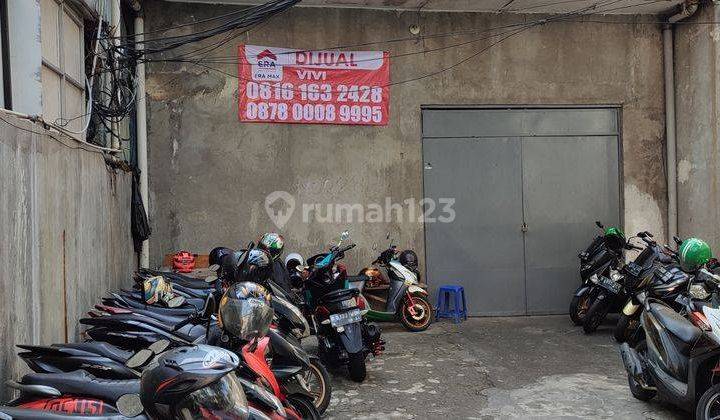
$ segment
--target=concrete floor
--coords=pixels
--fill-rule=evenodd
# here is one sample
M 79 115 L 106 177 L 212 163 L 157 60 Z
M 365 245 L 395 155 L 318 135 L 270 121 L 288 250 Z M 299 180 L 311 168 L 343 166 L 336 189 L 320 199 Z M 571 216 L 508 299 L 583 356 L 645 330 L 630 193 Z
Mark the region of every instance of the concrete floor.
M 628 390 L 625 373 L 610 331 L 616 318 L 611 319 L 594 335 L 584 335 L 581 328 L 572 326 L 568 316 L 544 316 L 540 317 L 473 318 L 457 326 L 446 321 L 434 324 L 424 333 L 407 333 L 400 325 L 384 324 L 384 336 L 387 342 L 386 351 L 381 357 L 369 360 L 367 380 L 361 384 L 353 383 L 344 377 L 344 372 L 334 372 L 334 392 L 326 416 L 331 419 L 374 419 L 543 418 L 682 419 L 690 416 L 659 402 L 645 403 L 635 400 Z

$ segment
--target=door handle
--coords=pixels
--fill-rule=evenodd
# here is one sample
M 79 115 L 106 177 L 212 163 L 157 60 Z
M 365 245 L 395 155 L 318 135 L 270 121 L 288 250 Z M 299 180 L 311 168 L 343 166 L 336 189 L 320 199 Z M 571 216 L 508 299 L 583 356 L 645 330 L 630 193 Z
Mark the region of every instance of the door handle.
M 521 232 L 526 233 L 528 232 L 528 227 L 524 221 L 521 227 Z

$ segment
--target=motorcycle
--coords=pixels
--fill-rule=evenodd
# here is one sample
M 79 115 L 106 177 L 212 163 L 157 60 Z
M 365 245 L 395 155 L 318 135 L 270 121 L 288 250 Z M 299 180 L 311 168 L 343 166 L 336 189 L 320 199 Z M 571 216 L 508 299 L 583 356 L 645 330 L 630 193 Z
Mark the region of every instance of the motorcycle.
M 379 355 L 385 345 L 380 338 L 381 330 L 373 324 L 368 324 L 363 317 L 365 310 L 364 301 L 358 298 L 361 292 L 357 289 L 348 289 L 344 287 L 345 277 L 339 274 L 335 268 L 336 262 L 343 258 L 345 253 L 355 247 L 355 243 L 342 247 L 343 242 L 348 239 L 350 233 L 346 231 L 341 234 L 339 243 L 332 247 L 329 253 L 319 254 L 308 259 L 308 266 L 299 268 L 304 271 L 305 285 L 307 293 L 306 303 L 316 326 L 319 356 L 327 363 L 334 366 L 348 365 L 350 379 L 361 383 L 366 378 L 366 357 L 370 354 Z
M 634 262 L 629 265 L 626 275 L 627 279 L 626 284 L 628 298 L 620 313 L 618 321 L 613 332 L 614 337 L 617 342 L 626 342 L 634 344 L 641 339 L 640 316 L 643 309 L 642 303 L 648 298 L 658 299 L 677 310 L 683 309 L 674 302 L 684 290 L 683 286 L 690 280 L 690 275 L 684 272 L 676 265 L 675 252 L 667 246 L 659 247 L 655 241 L 647 241 L 647 246 Z M 680 240 L 675 238 L 676 242 Z
M 623 262 L 621 253 L 610 250 L 605 264 L 598 267 L 595 273 L 587 279 L 591 285 L 586 293 L 589 306 L 583 320 L 583 329 L 585 333 L 592 333 L 597 329 L 610 311 L 615 311 L 620 309 L 627 296 L 628 289 L 625 284 L 627 280 L 626 271 L 627 266 Z M 643 249 L 622 238 L 623 249 Z M 650 241 L 652 234 L 645 231 L 635 235 L 645 241 Z
M 621 344 L 620 351 L 624 365 L 628 375 L 628 382 L 632 395 L 639 400 L 647 401 L 659 394 L 663 399 L 683 409 L 695 412 L 698 419 L 714 418 L 720 414 L 720 408 L 717 403 L 720 396 L 720 384 L 715 381 L 716 372 L 720 369 L 720 311 L 718 307 L 718 288 L 720 277 L 701 268 L 694 283 L 704 283 L 712 292 L 711 305 L 687 305 L 688 318 L 684 317 L 662 301 L 648 297 L 642 302 L 643 310 L 640 316 L 641 327 L 645 337 L 632 347 L 629 343 Z
M 245 419 L 250 418 L 269 419 L 264 413 L 249 407 L 240 378 L 236 374 L 240 359 L 224 350 L 210 346 L 192 346 L 173 350 L 158 356 L 156 363 L 145 372 L 144 380 L 104 380 L 98 379 L 84 371 L 54 374 L 27 374 L 18 382 L 10 382 L 10 386 L 20 390 L 20 396 L 0 408 L 0 417 L 16 419 L 128 419 L 179 419 L 204 417 Z M 207 369 L 201 373 L 197 372 L 201 367 Z
M 585 317 L 596 296 L 596 283 L 599 278 L 611 278 L 611 270 L 616 270 L 622 262 L 623 250 L 630 249 L 630 243 L 625 238 L 624 234 L 620 229 L 613 227 L 605 228 L 601 221 L 596 221 L 596 226 L 602 230 L 603 234 L 596 237 L 586 249 L 578 255 L 580 262 L 580 272 L 581 284 L 575 292 L 569 306 L 569 314 L 572 321 L 575 325 L 583 325 Z M 615 287 L 611 282 L 607 286 Z
M 372 266 L 361 270 L 358 276 L 346 277 L 346 288 L 358 289 L 361 293 L 357 298 L 364 300 L 368 312 L 364 315 L 368 320 L 377 321 L 392 321 L 399 320 L 408 331 L 418 332 L 426 330 L 432 321 L 433 315 L 432 306 L 429 301 L 427 291 L 419 285 L 418 276 L 410 269 L 402 264 L 397 257 L 397 251 L 395 246 L 391 244 L 389 248 L 384 251 L 372 262 Z

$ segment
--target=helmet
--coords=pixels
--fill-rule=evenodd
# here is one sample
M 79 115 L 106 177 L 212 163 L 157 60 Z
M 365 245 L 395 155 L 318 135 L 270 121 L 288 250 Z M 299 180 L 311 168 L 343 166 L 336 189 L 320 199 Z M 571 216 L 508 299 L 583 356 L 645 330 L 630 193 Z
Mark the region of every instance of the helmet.
M 399 258 L 399 262 L 404 266 L 415 269 L 418 267 L 418 258 L 416 253 L 412 250 L 408 249 L 401 252 Z
M 241 282 L 233 285 L 227 290 L 220 301 L 218 316 L 219 325 L 223 330 L 240 339 L 248 341 L 254 338 L 265 336 L 268 332 L 274 313 L 270 303 L 270 295 L 264 287 L 258 284 L 250 282 Z
M 285 266 L 289 273 L 295 272 L 296 267 L 304 265 L 304 260 L 302 256 L 298 253 L 290 253 L 285 259 Z
M 216 264 L 220 265 L 222 261 L 222 257 L 229 254 L 235 252 L 231 249 L 226 247 L 216 247 L 210 251 L 209 256 L 209 265 L 213 265 Z
M 195 255 L 187 251 L 180 251 L 174 255 L 173 260 L 173 269 L 178 272 L 183 273 L 188 273 L 192 271 L 195 267 Z
M 276 233 L 265 233 L 260 239 L 258 243 L 258 247 L 266 251 L 270 255 L 273 260 L 277 259 L 281 254 L 283 250 L 284 246 L 284 238 L 280 235 Z
M 624 233 L 619 228 L 613 227 L 608 227 L 604 233 L 604 237 L 607 244 L 611 249 L 616 250 L 622 249 L 626 245 L 626 241 Z
M 678 256 L 680 263 L 682 269 L 687 272 L 691 272 L 696 270 L 709 261 L 712 256 L 711 250 L 708 244 L 697 238 L 688 238 L 679 245 L 678 252 Z
M 238 356 L 221 348 L 205 345 L 178 347 L 161 355 L 155 363 L 144 370 L 141 379 L 141 399 L 144 407 L 153 418 L 219 418 L 248 419 L 248 407 L 241 383 L 234 371 L 239 365 Z
M 221 259 L 221 264 L 222 276 L 226 281 L 235 282 L 243 282 L 247 281 L 254 282 L 264 282 L 270 274 L 272 269 L 269 255 L 264 251 L 260 249 L 253 249 L 240 252 L 235 252 L 225 255 Z

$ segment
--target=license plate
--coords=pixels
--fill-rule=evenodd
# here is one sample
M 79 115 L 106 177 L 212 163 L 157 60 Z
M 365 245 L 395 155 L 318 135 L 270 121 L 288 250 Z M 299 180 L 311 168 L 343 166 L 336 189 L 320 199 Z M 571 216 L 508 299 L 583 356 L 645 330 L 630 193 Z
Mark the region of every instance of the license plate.
M 361 314 L 359 309 L 354 309 L 349 311 L 341 313 L 335 314 L 331 314 L 330 317 L 331 325 L 334 327 L 338 327 L 353 323 L 360 322 L 361 320 Z
M 622 286 L 618 283 L 606 277 L 601 276 L 599 279 L 599 285 L 616 294 L 619 294 L 621 290 Z

